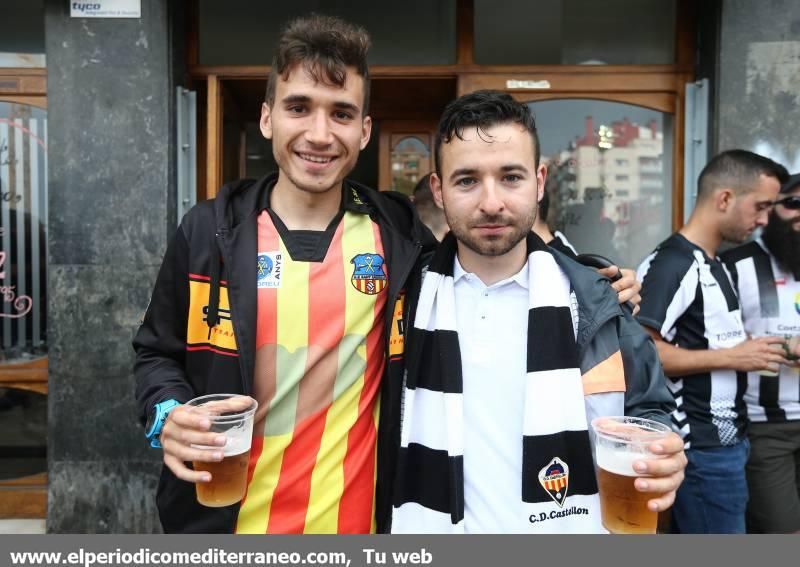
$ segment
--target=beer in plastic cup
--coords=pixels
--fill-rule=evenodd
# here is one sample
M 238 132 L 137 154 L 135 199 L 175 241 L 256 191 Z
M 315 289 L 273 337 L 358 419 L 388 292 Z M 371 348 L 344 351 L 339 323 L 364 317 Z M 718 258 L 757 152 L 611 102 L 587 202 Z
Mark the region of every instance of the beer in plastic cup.
M 788 341 L 781 343 L 774 343 L 770 345 L 770 348 L 780 354 L 786 357 L 789 353 Z M 780 365 L 778 365 L 778 369 L 777 371 L 766 368 L 759 371 L 759 375 L 764 376 L 771 377 L 775 377 L 779 376 L 780 372 Z
M 221 507 L 238 503 L 244 496 L 247 485 L 247 475 L 253 428 L 254 415 L 258 405 L 256 401 L 246 396 L 231 394 L 213 394 L 193 399 L 186 404 L 205 414 L 211 423 L 210 432 L 223 434 L 227 437 L 225 447 L 210 447 L 193 445 L 194 448 L 222 451 L 224 457 L 222 461 L 215 462 L 193 461 L 194 471 L 208 471 L 211 475 L 211 481 L 207 483 L 196 483 L 197 500 L 200 504 L 210 507 Z
M 592 422 L 593 429 L 599 493 L 601 502 L 602 523 L 609 532 L 617 534 L 655 534 L 658 520 L 658 513 L 648 509 L 647 504 L 649 500 L 661 496 L 655 492 L 644 493 L 636 490 L 634 482 L 637 477 L 646 476 L 634 471 L 633 465 L 636 461 L 661 457 L 651 453 L 648 448 L 651 443 L 664 439 L 672 430 L 667 426 L 648 419 L 621 416 L 596 418 Z

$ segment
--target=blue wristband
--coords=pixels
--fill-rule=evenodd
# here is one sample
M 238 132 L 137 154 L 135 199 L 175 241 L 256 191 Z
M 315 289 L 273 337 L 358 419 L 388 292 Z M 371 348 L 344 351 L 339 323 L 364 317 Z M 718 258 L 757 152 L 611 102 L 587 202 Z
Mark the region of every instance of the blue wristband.
M 159 438 L 166 420 L 169 414 L 173 409 L 181 404 L 176 399 L 169 399 L 156 404 L 151 414 L 145 427 L 145 437 L 150 440 L 150 446 L 154 448 L 161 448 L 160 440 Z

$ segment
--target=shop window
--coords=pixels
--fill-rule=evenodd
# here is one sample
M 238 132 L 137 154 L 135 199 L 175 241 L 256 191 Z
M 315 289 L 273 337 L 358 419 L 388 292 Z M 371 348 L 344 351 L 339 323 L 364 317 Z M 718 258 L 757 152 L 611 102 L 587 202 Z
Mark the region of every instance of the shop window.
M 47 376 L 46 261 L 47 217 L 47 124 L 46 111 L 35 106 L 0 100 L 0 518 L 43 518 L 46 513 L 47 431 Z
M 369 65 L 425 65 L 454 63 L 456 55 L 456 0 L 446 0 L 431 2 L 427 0 L 406 0 L 402 2 L 382 2 L 378 4 L 370 0 L 356 0 L 345 2 L 330 0 L 296 0 L 292 2 L 266 2 L 262 0 L 203 0 L 198 3 L 199 65 L 269 65 L 278 37 L 286 23 L 293 18 L 314 12 L 339 17 L 363 26 L 372 36 L 372 47 L 369 53 Z
M 554 228 L 563 232 L 579 252 L 603 254 L 620 265 L 634 267 L 671 232 L 672 186 L 672 115 L 633 105 L 613 102 L 577 99 L 562 99 L 529 103 L 535 115 L 540 138 L 542 159 L 548 166 L 547 190 L 550 194 L 551 212 L 548 216 Z M 642 180 L 639 169 L 642 163 L 647 176 Z
M 513 65 L 606 64 L 618 65 L 651 64 L 671 64 L 675 62 L 676 0 L 538 0 L 532 3 L 515 0 L 475 0 L 475 59 L 478 64 Z
M 32 106 L 0 101 L 0 338 L 0 363 L 19 362 L 45 354 L 47 337 L 46 296 L 47 142 L 47 122 L 45 110 Z
M 3 0 L 2 4 L 0 22 L 0 68 L 31 67 L 45 67 L 45 34 L 43 0 Z M 6 14 L 13 14 L 13 17 L 7 17 Z

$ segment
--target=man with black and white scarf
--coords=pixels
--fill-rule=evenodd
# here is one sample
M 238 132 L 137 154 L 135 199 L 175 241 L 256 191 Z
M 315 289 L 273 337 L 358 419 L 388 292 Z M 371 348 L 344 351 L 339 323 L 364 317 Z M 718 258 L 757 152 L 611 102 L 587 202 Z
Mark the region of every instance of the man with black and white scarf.
M 419 297 L 413 298 L 407 342 L 407 364 L 393 510 L 392 533 L 603 533 L 588 424 L 593 417 L 627 414 L 669 423 L 669 413 L 674 407 L 652 341 L 621 307 L 607 279 L 547 246 L 531 231 L 547 170 L 539 161 L 539 145 L 534 121 L 527 107 L 502 92 L 481 91 L 461 97 L 448 105 L 440 122 L 435 147 L 436 172 L 430 180 L 435 202 L 443 208 L 451 230 L 429 265 Z M 654 494 L 647 507 L 657 512 L 670 507 L 686 466 L 682 441 L 675 433 L 651 448 L 658 458 L 635 462 L 637 490 Z M 549 489 L 544 477 L 553 466 L 566 473 L 559 491 Z

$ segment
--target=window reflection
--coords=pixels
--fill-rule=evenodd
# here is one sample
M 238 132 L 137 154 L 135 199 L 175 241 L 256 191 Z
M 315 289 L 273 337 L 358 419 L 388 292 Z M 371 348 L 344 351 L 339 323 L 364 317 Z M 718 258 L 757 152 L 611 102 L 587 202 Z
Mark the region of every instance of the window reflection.
M 404 136 L 393 142 L 391 152 L 391 165 L 392 189 L 411 195 L 416 184 L 421 178 L 432 170 L 431 154 L 426 135 L 424 142 L 421 136 Z
M 675 0 L 540 0 L 534 2 L 525 2 L 518 0 L 475 0 L 475 59 L 477 63 L 489 65 L 595 65 L 600 64 L 621 65 L 670 64 L 675 62 L 675 42 L 677 13 Z
M 197 3 L 198 21 L 199 62 L 203 65 L 270 65 L 272 52 L 264 47 L 275 45 L 281 30 L 291 20 L 314 12 L 339 17 L 362 26 L 370 32 L 373 43 L 368 56 L 370 65 L 434 65 L 455 63 L 456 49 L 456 0 L 406 0 L 402 2 L 375 2 L 371 0 L 351 0 L 344 2 L 333 0 L 294 0 L 290 2 L 270 2 L 262 0 L 230 0 L 213 2 L 204 0 Z M 237 41 L 230 41 L 231 30 L 237 30 Z
M 548 166 L 548 180 L 546 188 L 550 195 L 551 211 L 548 220 L 551 228 L 563 232 L 578 252 L 601 254 L 624 266 L 634 266 L 671 231 L 671 117 L 660 112 L 625 104 L 585 100 L 558 100 L 531 103 L 537 122 L 542 148 L 542 159 Z
M 31 106 L 0 102 L 0 363 L 28 358 L 45 353 L 46 339 L 46 239 L 47 197 L 46 152 L 47 124 L 45 111 Z

